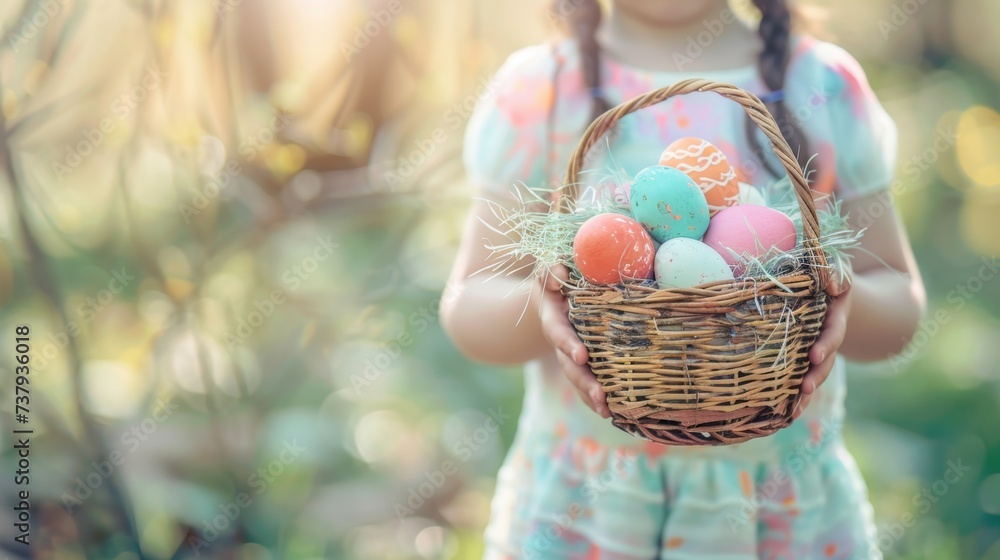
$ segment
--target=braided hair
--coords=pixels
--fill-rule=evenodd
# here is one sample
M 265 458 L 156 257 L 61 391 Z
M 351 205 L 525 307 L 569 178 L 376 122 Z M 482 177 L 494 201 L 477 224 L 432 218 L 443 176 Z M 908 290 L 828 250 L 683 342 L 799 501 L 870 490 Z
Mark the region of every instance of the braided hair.
M 774 117 L 784 137 L 804 167 L 809 153 L 805 137 L 796 124 L 784 101 L 783 89 L 791 50 L 790 43 L 792 16 L 787 0 L 752 0 L 761 14 L 759 32 L 763 45 L 757 64 L 760 75 L 772 95 L 764 95 L 765 104 Z M 552 9 L 554 14 L 565 26 L 576 41 L 580 52 L 585 84 L 592 98 L 591 121 L 607 110 L 609 105 L 601 89 L 600 64 L 600 47 L 596 39 L 596 32 L 601 20 L 601 9 L 597 0 L 554 0 Z M 765 146 L 759 141 L 754 124 L 748 117 L 745 128 L 748 145 L 770 174 L 776 177 L 782 175 L 783 171 L 775 168 L 764 155 Z
M 577 43 L 580 52 L 584 81 L 592 100 L 591 113 L 591 122 L 611 107 L 601 91 L 600 62 L 600 47 L 596 39 L 597 32 L 602 16 L 601 8 L 597 0 L 553 0 L 553 12 L 557 19 L 565 25 Z
M 792 15 L 786 0 L 753 0 L 754 4 L 762 14 L 758 32 L 763 44 L 757 63 L 759 72 L 771 95 L 764 95 L 765 104 L 777 123 L 782 134 L 804 169 L 808 158 L 809 152 L 805 136 L 796 124 L 784 100 L 784 88 L 787 69 L 790 58 L 790 42 Z M 777 169 L 764 157 L 764 147 L 758 140 L 757 129 L 753 122 L 747 119 L 745 130 L 748 144 L 758 159 L 772 176 L 778 177 L 784 174 L 783 170 Z

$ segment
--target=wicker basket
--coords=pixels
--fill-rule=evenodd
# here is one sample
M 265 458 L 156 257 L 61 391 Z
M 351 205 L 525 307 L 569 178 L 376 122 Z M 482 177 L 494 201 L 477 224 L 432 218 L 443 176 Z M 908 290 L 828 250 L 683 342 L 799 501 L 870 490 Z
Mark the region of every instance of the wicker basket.
M 675 96 L 695 92 L 714 92 L 740 104 L 769 140 L 790 178 L 801 210 L 806 258 L 791 264 L 778 279 L 790 292 L 766 278 L 718 282 L 687 289 L 661 289 L 640 285 L 594 286 L 574 277 L 564 290 L 569 302 L 569 319 L 589 351 L 590 365 L 605 390 L 615 426 L 636 436 L 669 445 L 728 445 L 771 434 L 790 424 L 803 375 L 809 368 L 808 352 L 819 333 L 826 313 L 826 260 L 818 244 L 819 228 L 812 195 L 798 162 L 760 98 L 732 85 L 698 79 L 688 80 L 637 97 L 606 112 L 590 125 L 569 161 L 564 187 L 555 208 L 566 213 L 578 194 L 578 173 L 590 148 L 625 115 Z

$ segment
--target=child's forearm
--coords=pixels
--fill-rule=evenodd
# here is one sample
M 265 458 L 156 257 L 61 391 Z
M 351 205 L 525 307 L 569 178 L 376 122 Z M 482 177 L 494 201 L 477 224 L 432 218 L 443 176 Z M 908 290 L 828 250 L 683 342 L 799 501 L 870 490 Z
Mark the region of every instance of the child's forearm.
M 551 347 L 542 333 L 539 315 L 539 303 L 542 290 L 535 280 L 500 276 L 485 282 L 479 278 L 468 278 L 461 280 L 453 297 L 443 299 L 441 313 L 443 327 L 458 348 L 468 357 L 477 361 L 496 364 L 518 364 L 531 360 L 551 351 Z
M 847 358 L 856 361 L 875 361 L 885 359 L 903 350 L 915 332 L 925 309 L 924 293 L 919 281 L 897 271 L 883 268 L 870 270 L 855 275 L 851 289 L 850 311 L 844 342 L 839 351 Z

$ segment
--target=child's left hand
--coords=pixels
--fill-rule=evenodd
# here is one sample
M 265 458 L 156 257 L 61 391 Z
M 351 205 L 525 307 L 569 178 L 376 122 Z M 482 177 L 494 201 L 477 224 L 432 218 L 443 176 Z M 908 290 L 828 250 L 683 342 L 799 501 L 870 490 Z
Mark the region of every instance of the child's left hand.
M 803 378 L 800 395 L 796 403 L 792 418 L 798 418 L 809 404 L 814 392 L 827 378 L 833 367 L 837 352 L 844 340 L 851 303 L 851 277 L 846 275 L 839 277 L 832 276 L 826 290 L 828 297 L 827 312 L 821 332 L 809 353 L 811 366 Z

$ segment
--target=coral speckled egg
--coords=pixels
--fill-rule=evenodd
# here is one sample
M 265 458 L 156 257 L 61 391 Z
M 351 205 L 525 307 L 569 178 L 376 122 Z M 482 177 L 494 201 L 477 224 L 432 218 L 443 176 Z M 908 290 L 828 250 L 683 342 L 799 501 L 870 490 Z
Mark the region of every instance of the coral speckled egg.
M 727 249 L 731 249 L 739 255 L 748 254 L 759 258 L 773 251 L 785 252 L 794 248 L 796 244 L 796 229 L 791 219 L 781 212 L 765 206 L 755 205 L 739 205 L 722 210 L 713 217 L 710 225 L 703 239 L 704 243 L 716 250 L 729 265 L 738 265 L 740 260 Z
M 749 184 L 740 182 L 739 185 L 739 189 L 738 204 L 745 205 L 757 205 L 766 206 L 766 204 L 764 196 L 760 190 L 754 186 Z
M 662 289 L 673 288 L 689 288 L 716 281 L 734 279 L 733 273 L 727 262 L 711 247 L 697 240 L 686 238 L 674 238 L 661 245 L 655 255 L 654 271 L 658 286 Z
M 585 279 L 590 283 L 600 285 L 614 284 L 633 279 L 649 279 L 652 275 L 655 252 L 653 241 L 640 224 L 627 216 L 615 213 L 606 213 L 591 217 L 581 226 L 574 239 L 574 262 Z
M 664 166 L 652 166 L 644 169 L 637 174 L 631 185 L 629 197 L 633 215 L 637 221 L 643 225 L 656 241 L 661 242 L 678 237 L 700 239 L 708 227 L 709 221 L 709 209 L 704 194 L 691 178 L 675 168 Z
M 675 141 L 666 148 L 660 158 L 660 165 L 675 167 L 693 179 L 702 190 L 713 215 L 721 209 L 736 204 L 739 193 L 739 183 L 735 170 L 721 151 L 706 140 L 693 137 L 685 137 Z

